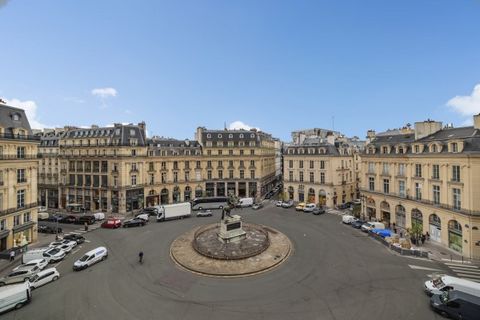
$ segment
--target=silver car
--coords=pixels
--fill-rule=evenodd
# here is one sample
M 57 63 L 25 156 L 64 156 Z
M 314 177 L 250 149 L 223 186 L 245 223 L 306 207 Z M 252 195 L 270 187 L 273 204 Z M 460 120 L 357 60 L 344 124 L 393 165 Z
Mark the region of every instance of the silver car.
M 15 283 L 24 282 L 31 279 L 29 278 L 31 278 L 41 270 L 38 266 L 31 266 L 33 267 L 24 268 L 18 269 L 20 270 L 13 271 L 6 276 L 1 278 L 0 279 L 0 286 L 5 286 L 3 285 Z

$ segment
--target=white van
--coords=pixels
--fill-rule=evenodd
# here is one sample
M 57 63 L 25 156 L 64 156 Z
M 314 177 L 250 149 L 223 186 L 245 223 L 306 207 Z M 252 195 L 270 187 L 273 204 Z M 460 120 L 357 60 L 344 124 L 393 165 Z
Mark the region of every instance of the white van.
M 93 215 L 95 218 L 95 220 L 100 221 L 105 219 L 105 213 L 101 212 L 96 212 L 98 213 L 94 213 Z
M 436 277 L 431 280 L 425 282 L 425 292 L 429 295 L 440 294 L 446 291 L 453 290 L 459 291 L 477 296 L 480 296 L 480 283 L 446 275 Z
M 314 212 L 312 211 L 316 208 L 316 204 L 312 203 L 309 203 L 305 205 L 303 209 L 304 212 Z
M 39 272 L 29 280 L 31 288 L 35 289 L 48 283 L 51 282 L 55 281 L 59 279 L 60 275 L 56 268 L 49 268 Z
M 350 224 L 354 222 L 355 222 L 356 218 L 354 216 L 350 215 L 343 215 L 342 218 L 342 222 L 345 224 Z
M 77 271 L 85 269 L 94 264 L 100 261 L 101 261 L 105 260 L 108 256 L 108 252 L 106 248 L 104 247 L 99 247 L 97 248 L 92 250 L 88 252 L 78 260 L 74 263 L 73 268 L 74 271 Z
M 373 229 L 385 229 L 385 225 L 383 223 L 377 222 L 367 222 L 361 226 L 361 230 L 365 232 L 367 232 Z
M 48 261 L 48 263 L 50 263 L 62 260 L 65 256 L 66 255 L 65 251 L 61 250 L 62 249 L 49 247 L 47 248 L 38 248 L 30 250 L 29 250 L 22 255 L 22 263 L 24 264 L 32 260 L 40 259 L 44 259 Z
M 20 284 L 6 286 L 4 287 L 0 287 L 0 313 L 2 313 L 12 309 L 18 309 L 29 302 L 30 302 L 31 298 L 31 291 L 30 286 L 28 281 Z
M 238 206 L 241 207 L 249 207 L 253 205 L 254 203 L 254 198 L 240 198 L 239 201 Z

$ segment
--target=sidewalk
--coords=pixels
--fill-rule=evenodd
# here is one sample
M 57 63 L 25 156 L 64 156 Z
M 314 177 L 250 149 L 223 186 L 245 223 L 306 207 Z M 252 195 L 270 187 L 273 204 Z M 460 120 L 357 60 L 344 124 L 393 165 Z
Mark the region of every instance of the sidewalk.
M 439 244 L 438 244 L 431 240 L 424 243 L 420 248 L 429 252 L 430 259 L 443 262 L 448 262 L 448 261 L 460 263 L 464 262 L 468 263 L 472 263 L 480 264 L 479 260 L 465 258 L 457 252 L 451 249 L 445 247 Z

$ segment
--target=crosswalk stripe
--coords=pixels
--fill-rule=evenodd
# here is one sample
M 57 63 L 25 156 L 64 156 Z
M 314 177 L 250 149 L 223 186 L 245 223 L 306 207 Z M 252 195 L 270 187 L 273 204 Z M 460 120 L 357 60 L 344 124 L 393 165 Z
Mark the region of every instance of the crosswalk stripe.
M 459 260 L 455 260 L 444 258 L 440 259 L 443 261 L 448 261 L 444 264 L 449 264 L 449 263 L 453 264 L 457 263 L 466 264 L 471 264 L 471 262 L 469 261 L 463 260 L 465 261 Z
M 480 274 L 478 275 L 474 275 L 461 273 L 457 273 L 457 275 L 463 278 L 478 278 L 480 281 Z
M 459 264 L 449 263 L 445 263 L 447 266 L 452 267 L 458 267 L 469 268 L 473 268 L 477 269 L 480 267 L 473 265 L 469 265 Z
M 72 231 L 73 232 L 70 232 L 67 234 L 80 235 L 80 233 Z
M 452 269 L 453 271 L 457 273 L 474 274 L 480 275 L 480 271 L 474 270 L 466 270 L 456 269 Z

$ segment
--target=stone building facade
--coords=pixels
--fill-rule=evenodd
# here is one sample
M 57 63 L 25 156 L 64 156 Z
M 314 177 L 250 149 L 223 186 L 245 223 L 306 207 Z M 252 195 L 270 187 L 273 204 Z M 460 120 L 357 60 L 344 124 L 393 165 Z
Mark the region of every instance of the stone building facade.
M 414 128 L 406 127 L 402 129 L 377 135 L 371 130 L 368 134 L 369 142 L 362 156 L 362 171 L 364 176 L 362 180 L 362 212 L 367 218 L 380 220 L 391 226 L 395 225 L 399 231 L 410 229 L 415 225 L 419 226 L 424 233 L 430 233 L 430 240 L 470 258 L 480 258 L 480 198 L 477 193 L 480 188 L 480 114 L 474 117 L 474 126 L 457 128 L 443 127 L 442 123 L 429 120 L 415 123 Z
M 37 241 L 37 215 L 38 211 L 37 196 L 37 174 L 38 166 L 37 151 L 39 139 L 33 135 L 24 110 L 8 106 L 0 99 L 0 252 L 32 243 Z
M 284 175 L 284 197 L 299 202 L 315 203 L 320 205 L 332 207 L 356 199 L 358 195 L 357 185 L 356 164 L 355 160 L 358 159 L 358 149 L 348 142 L 346 138 L 329 131 L 324 137 L 305 137 L 300 144 L 293 143 L 287 146 L 284 151 L 283 161 Z

